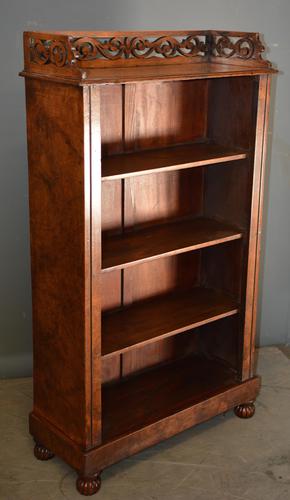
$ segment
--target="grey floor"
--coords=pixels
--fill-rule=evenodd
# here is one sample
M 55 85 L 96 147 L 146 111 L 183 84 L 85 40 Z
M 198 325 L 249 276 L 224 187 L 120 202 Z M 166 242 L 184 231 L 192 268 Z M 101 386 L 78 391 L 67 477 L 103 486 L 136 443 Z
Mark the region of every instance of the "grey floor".
M 263 387 L 257 403 L 256 415 L 251 420 L 240 420 L 231 412 L 183 433 L 161 444 L 143 452 L 108 469 L 102 474 L 102 489 L 94 498 L 101 500 L 249 500 L 290 500 L 290 360 L 278 348 L 272 347 L 259 350 L 259 372 L 263 378 Z M 32 404 L 31 379 L 0 380 L 0 500 L 55 500 L 84 498 L 75 491 L 75 474 L 66 465 L 56 458 L 46 463 L 35 460 L 32 452 L 33 443 L 27 431 L 27 416 Z

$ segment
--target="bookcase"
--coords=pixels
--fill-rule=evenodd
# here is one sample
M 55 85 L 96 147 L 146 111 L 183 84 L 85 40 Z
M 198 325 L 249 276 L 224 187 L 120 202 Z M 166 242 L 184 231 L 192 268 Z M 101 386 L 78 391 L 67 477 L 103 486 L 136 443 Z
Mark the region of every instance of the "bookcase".
M 77 489 L 86 496 L 97 493 L 101 483 L 100 473 L 105 467 L 218 414 L 233 409 L 238 417 L 247 418 L 255 414 L 254 402 L 259 391 L 260 379 L 255 373 L 254 349 L 264 170 L 266 147 L 270 79 L 275 70 L 262 58 L 263 46 L 257 33 L 206 31 L 182 32 L 78 32 L 24 33 L 24 50 L 27 117 L 33 309 L 34 377 L 34 403 L 30 418 L 30 431 L 36 442 L 34 452 L 37 459 L 46 460 L 57 455 L 77 471 Z

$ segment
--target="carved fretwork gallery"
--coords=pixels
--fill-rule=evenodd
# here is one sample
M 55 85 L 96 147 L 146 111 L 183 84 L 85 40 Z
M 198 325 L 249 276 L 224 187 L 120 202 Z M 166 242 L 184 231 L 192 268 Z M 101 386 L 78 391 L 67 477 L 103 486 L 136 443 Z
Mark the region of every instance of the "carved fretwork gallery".
M 251 418 L 255 412 L 254 402 L 259 392 L 260 378 L 255 372 L 254 355 L 264 172 L 271 75 L 276 72 L 262 56 L 264 49 L 258 33 L 210 31 L 173 32 L 80 32 L 24 33 L 24 49 L 28 144 L 34 355 L 34 398 L 29 430 L 35 441 L 34 454 L 37 459 L 47 461 L 57 455 L 77 472 L 76 488 L 86 497 L 100 490 L 102 469 L 199 423 L 230 410 L 241 419 Z
M 78 61 L 96 61 L 96 65 L 101 60 L 116 61 L 125 59 L 149 59 L 155 57 L 168 59 L 179 58 L 193 58 L 199 55 L 213 61 L 215 57 L 228 58 L 239 58 L 243 60 L 253 59 L 268 64 L 260 58 L 264 48 L 257 33 L 239 34 L 218 33 L 209 31 L 176 36 L 165 35 L 156 37 L 132 36 L 121 36 L 107 37 L 87 36 L 77 37 L 69 36 L 65 39 L 49 38 L 36 38 L 32 35 L 29 39 L 29 50 L 30 62 L 41 65 L 48 64 L 53 64 L 60 67 L 70 64 L 74 64 Z

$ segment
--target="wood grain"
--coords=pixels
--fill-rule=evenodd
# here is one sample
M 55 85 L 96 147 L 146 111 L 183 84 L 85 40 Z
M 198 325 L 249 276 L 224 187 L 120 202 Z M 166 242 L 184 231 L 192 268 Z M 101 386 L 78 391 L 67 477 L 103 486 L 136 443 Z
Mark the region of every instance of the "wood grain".
M 116 179 L 145 174 L 196 167 L 215 163 L 228 162 L 245 158 L 247 155 L 243 152 L 212 143 L 196 143 L 198 144 L 182 145 L 169 148 L 165 148 L 122 155 L 115 155 L 102 158 L 102 176 L 104 180 Z
M 194 32 L 167 32 L 103 33 L 104 40 L 98 40 L 102 33 L 78 33 L 25 33 L 24 38 L 29 166 L 34 362 L 34 402 L 30 420 L 30 430 L 37 443 L 38 459 L 56 454 L 77 470 L 79 491 L 87 495 L 96 491 L 100 484 L 99 473 L 104 467 L 234 407 L 241 417 L 254 414 L 252 403 L 258 394 L 260 381 L 253 373 L 261 220 L 270 74 L 276 71 L 260 56 L 263 50 L 258 33 L 208 31 Z
M 135 376 L 115 384 L 110 384 L 103 387 L 103 418 L 104 422 L 103 433 L 103 444 L 148 425 L 183 410 L 211 397 L 215 393 L 220 392 L 234 386 L 237 382 L 235 371 L 228 368 L 217 360 L 212 360 L 199 356 L 190 356 L 175 362 Z
M 141 229 L 137 231 L 133 231 L 103 239 L 103 252 L 102 269 L 107 270 L 119 268 L 124 268 L 137 263 L 167 255 L 167 256 L 215 245 L 241 238 L 242 234 L 238 229 L 228 224 L 211 219 L 203 218 L 195 218 L 197 219 L 171 222 L 150 228 Z
M 145 149 L 159 148 L 201 139 L 205 137 L 207 118 L 207 106 L 206 108 L 208 81 L 204 81 L 158 82 L 148 82 L 140 84 L 126 84 L 124 90 L 124 128 L 125 150 L 130 151 Z
M 102 325 L 102 355 L 104 356 L 128 350 L 137 346 L 143 345 L 200 326 L 237 313 L 237 305 L 233 299 L 221 292 L 209 289 L 204 289 L 199 287 L 186 292 L 170 294 L 151 299 L 103 316 Z
M 90 242 L 88 211 L 90 214 L 90 187 L 85 186 L 90 165 L 84 169 L 85 153 L 85 132 L 83 94 L 82 90 L 74 87 L 28 79 L 26 83 L 29 172 L 30 221 L 31 241 L 34 355 L 34 411 L 42 415 L 71 438 L 85 447 L 91 445 L 91 317 L 89 291 L 91 287 L 90 281 L 88 248 L 84 242 Z
M 122 85 L 100 86 L 101 137 L 102 155 L 106 155 L 119 153 L 123 151 L 123 92 Z M 121 179 L 102 183 L 101 190 L 102 213 L 101 218 L 102 230 L 109 234 L 120 233 L 122 230 L 123 219 L 122 215 L 123 211 L 122 205 L 123 201 L 123 187 Z M 117 270 L 110 273 L 102 273 L 101 280 L 101 289 L 102 311 L 115 307 L 120 307 L 122 299 L 122 270 Z M 102 359 L 102 382 L 114 380 L 120 378 L 121 366 L 121 360 L 119 355 L 112 358 Z
M 233 386 L 228 388 L 222 387 L 208 398 L 164 418 L 131 433 L 126 434 L 114 440 L 85 452 L 56 428 L 33 413 L 30 416 L 30 430 L 37 440 L 41 437 L 46 446 L 76 470 L 81 471 L 85 474 L 92 475 L 110 465 L 189 428 L 227 411 L 243 403 L 255 400 L 259 392 L 261 383 L 260 377 L 254 377 L 242 383 L 237 383 Z

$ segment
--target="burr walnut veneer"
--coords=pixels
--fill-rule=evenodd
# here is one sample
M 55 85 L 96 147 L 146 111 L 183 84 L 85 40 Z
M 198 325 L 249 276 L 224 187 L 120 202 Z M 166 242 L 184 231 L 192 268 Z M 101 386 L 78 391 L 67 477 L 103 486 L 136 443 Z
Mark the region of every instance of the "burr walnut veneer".
M 274 70 L 261 56 L 263 48 L 257 33 L 191 31 L 130 33 L 78 32 L 24 33 L 24 41 L 28 144 L 34 337 L 34 404 L 30 419 L 30 430 L 36 442 L 35 456 L 45 461 L 56 454 L 77 470 L 77 489 L 86 496 L 95 493 L 100 487 L 100 471 L 111 464 L 220 413 L 233 409 L 240 418 L 252 417 L 261 380 L 254 372 L 254 349 L 263 185 L 270 78 Z

